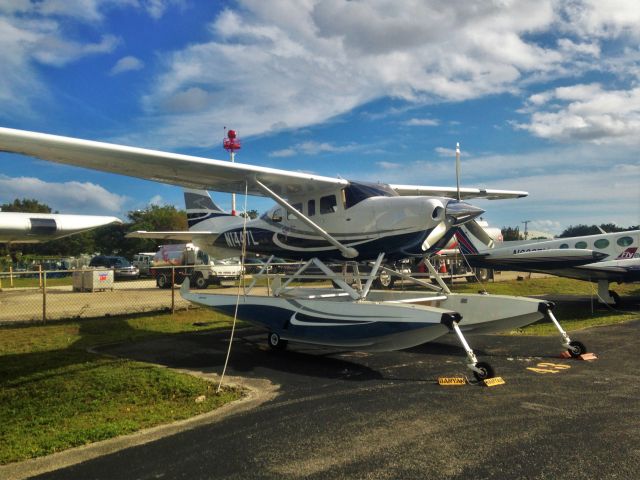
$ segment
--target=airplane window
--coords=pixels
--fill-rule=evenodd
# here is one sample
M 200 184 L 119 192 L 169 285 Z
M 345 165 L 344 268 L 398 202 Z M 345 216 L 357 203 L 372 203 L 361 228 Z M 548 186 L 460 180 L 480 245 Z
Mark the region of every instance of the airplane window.
M 335 195 L 329 195 L 320 198 L 320 213 L 322 214 L 331 213 L 335 212 L 337 208 L 337 204 Z
M 371 197 L 380 196 L 389 197 L 394 196 L 398 196 L 397 192 L 389 187 L 388 185 L 362 182 L 351 182 L 348 186 L 343 189 L 343 193 L 345 208 L 349 208 L 366 199 Z
M 605 239 L 599 239 L 594 242 L 594 246 L 599 249 L 603 249 L 608 247 L 610 243 L 609 240 Z
M 282 216 L 282 209 L 276 209 L 273 213 L 271 219 L 274 222 L 281 222 L 283 217 Z
M 307 206 L 307 215 L 310 216 L 314 216 L 315 214 L 315 200 L 311 199 L 313 200 L 309 200 Z
M 586 249 L 587 247 L 587 243 L 583 241 L 580 241 L 575 244 L 575 248 L 580 249 Z
M 295 213 L 293 212 L 287 211 L 287 218 L 290 219 L 296 219 L 297 217 Z M 302 205 L 301 203 L 297 203 L 292 205 L 293 206 L 295 210 L 300 211 L 302 210 Z
M 562 243 L 564 244 L 561 244 L 559 248 L 562 249 L 568 249 L 569 247 L 570 246 L 566 243 Z
M 622 247 L 626 247 L 632 244 L 633 242 L 633 238 L 629 236 L 625 236 L 617 239 L 617 244 Z
M 30 233 L 37 235 L 47 235 L 56 233 L 57 229 L 57 225 L 55 219 L 39 218 L 30 218 L 31 228 Z

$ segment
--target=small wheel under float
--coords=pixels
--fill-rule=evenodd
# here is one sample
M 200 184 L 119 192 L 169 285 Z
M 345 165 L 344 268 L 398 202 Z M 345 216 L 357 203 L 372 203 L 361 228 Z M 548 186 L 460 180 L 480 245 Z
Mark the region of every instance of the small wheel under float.
M 481 382 L 484 380 L 489 379 L 495 377 L 495 372 L 493 368 L 489 363 L 485 362 L 477 362 L 474 367 L 480 371 L 473 369 L 473 374 L 477 381 Z
M 572 341 L 569 343 L 569 347 L 567 350 L 572 357 L 576 358 L 585 353 L 587 353 L 587 351 L 586 347 L 582 342 L 578 341 Z
M 281 339 L 280 335 L 274 332 L 269 332 L 267 339 L 268 344 L 271 349 L 276 350 L 283 350 L 287 348 L 288 341 Z

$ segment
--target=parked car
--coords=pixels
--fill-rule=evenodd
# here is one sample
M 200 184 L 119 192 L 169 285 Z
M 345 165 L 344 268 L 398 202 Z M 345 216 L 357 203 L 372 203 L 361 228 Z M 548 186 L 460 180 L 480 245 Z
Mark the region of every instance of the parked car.
M 111 256 L 99 255 L 94 257 L 93 257 L 89 264 L 90 267 L 107 268 L 114 270 L 114 277 L 117 279 L 135 279 L 139 277 L 139 269 L 131 264 L 126 258 L 119 256 Z

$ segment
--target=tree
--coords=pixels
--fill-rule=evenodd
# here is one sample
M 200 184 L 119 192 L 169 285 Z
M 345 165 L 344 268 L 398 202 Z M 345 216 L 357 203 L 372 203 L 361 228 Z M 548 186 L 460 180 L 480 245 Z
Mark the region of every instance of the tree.
M 245 215 L 250 219 L 254 219 L 258 217 L 259 213 L 257 210 L 253 209 L 246 211 L 246 215 L 244 212 L 239 213 L 239 216 L 244 217 Z
M 599 226 L 593 225 L 589 226 L 584 224 L 580 224 L 575 226 L 570 226 L 561 233 L 558 238 L 576 237 L 579 236 L 594 235 L 602 233 L 598 227 Z M 632 226 L 627 228 L 620 227 L 612 223 L 602 224 L 599 227 L 607 233 L 612 233 L 636 229 L 637 227 Z
M 160 206 L 156 205 L 152 205 L 146 210 L 138 210 L 128 212 L 128 219 L 131 221 L 125 225 L 120 225 L 122 232 L 112 232 L 112 237 L 108 240 L 118 247 L 118 254 L 130 258 L 138 252 L 155 252 L 158 248 L 159 241 L 154 239 L 146 239 L 124 238 L 125 233 L 139 230 L 152 231 L 184 231 L 188 229 L 186 212 L 171 205 Z M 171 241 L 169 240 L 162 243 L 179 243 L 179 241 Z
M 523 238 L 520 234 L 518 225 L 515 227 L 502 227 L 501 231 L 502 231 L 503 240 L 505 241 L 522 240 Z
M 14 212 L 37 213 L 51 213 L 52 209 L 48 205 L 41 203 L 35 199 L 28 199 L 24 198 L 20 200 L 16 198 L 12 203 L 9 203 L 0 205 L 0 209 L 5 212 Z

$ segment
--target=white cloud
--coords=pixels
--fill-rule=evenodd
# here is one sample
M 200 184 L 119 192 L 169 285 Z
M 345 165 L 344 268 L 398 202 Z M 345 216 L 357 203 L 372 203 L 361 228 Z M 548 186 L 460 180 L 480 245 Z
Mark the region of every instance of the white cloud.
M 400 163 L 384 161 L 379 161 L 375 164 L 385 170 L 393 170 L 403 167 Z
M 129 199 L 128 197 L 115 194 L 110 192 L 101 186 L 93 183 L 72 181 L 60 183 L 54 182 L 47 182 L 34 177 L 10 177 L 0 174 L 1 203 L 10 202 L 17 198 L 33 198 L 48 205 L 54 210 L 64 213 L 80 213 L 105 214 L 120 213 Z
M 122 41 L 116 36 L 103 31 L 105 15 L 112 9 L 134 8 L 145 11 L 156 19 L 171 5 L 183 6 L 185 0 L 45 0 L 39 1 L 12 0 L 0 2 L 0 63 L 2 70 L 0 77 L 0 108 L 4 112 L 11 112 L 10 117 L 33 114 L 33 106 L 51 100 L 48 89 L 40 74 L 39 67 L 43 65 L 60 68 L 88 56 L 112 53 Z M 138 67 L 128 59 L 123 65 L 116 65 L 114 73 Z M 86 32 L 80 41 L 78 32 L 79 27 Z
M 613 38 L 623 35 L 629 35 L 633 37 L 640 37 L 640 10 L 637 3 L 632 0 L 609 0 L 605 1 L 597 0 L 583 0 L 579 1 L 567 1 L 558 3 L 559 11 L 566 22 L 563 28 L 582 36 L 608 38 Z
M 604 90 L 599 83 L 558 88 L 534 95 L 529 99 L 531 105 L 535 107 L 528 123 L 518 123 L 516 127 L 530 132 L 535 136 L 562 141 L 585 141 L 598 144 L 613 144 L 640 145 L 640 86 L 629 90 Z
M 110 75 L 115 75 L 129 71 L 135 71 L 144 68 L 144 62 L 137 58 L 133 56 L 125 56 L 117 61 L 110 71 Z
M 186 0 L 140 0 L 139 5 L 146 10 L 149 15 L 156 20 L 162 17 L 170 6 L 177 6 L 181 8 L 184 8 L 186 4 Z
M 436 119 L 424 118 L 413 118 L 403 122 L 405 125 L 412 126 L 436 126 L 440 125 L 440 121 Z
M 149 205 L 153 205 L 160 206 L 165 204 L 166 203 L 161 195 L 154 195 L 148 202 Z
M 587 71 L 605 71 L 638 77 L 638 68 L 625 47 L 617 55 L 602 59 L 602 42 L 614 40 L 622 47 L 638 45 L 628 40 L 640 37 L 640 10 L 630 1 L 602 2 L 595 0 L 518 0 L 483 2 L 471 8 L 464 2 L 371 0 L 363 3 L 340 0 L 241 0 L 219 13 L 209 26 L 209 38 L 172 52 L 160 54 L 163 68 L 142 100 L 147 118 L 143 119 L 146 142 L 159 146 L 210 146 L 214 140 L 209 132 L 231 122 L 248 136 L 319 124 L 378 98 L 391 97 L 415 104 L 444 101 L 455 102 L 506 92 L 516 92 L 530 85 L 561 77 L 574 78 Z M 47 93 L 38 76 L 37 63 L 61 67 L 86 55 L 113 52 L 119 41 L 107 32 L 96 35 L 92 42 L 74 41 L 65 20 L 105 27 L 104 19 L 112 9 L 141 9 L 154 18 L 162 17 L 170 7 L 185 7 L 185 0 L 46 0 L 35 2 L 14 0 L 0 5 L 0 63 L 11 71 L 0 80 L 0 107 L 28 106 Z M 121 60 L 112 71 L 112 75 L 142 66 L 134 60 Z M 424 126 L 435 125 L 436 120 L 417 118 L 408 125 Z M 609 124 L 604 130 L 616 133 Z
M 596 145 L 581 145 L 577 146 L 552 148 L 543 151 L 523 154 L 479 155 L 469 152 L 461 165 L 461 186 L 529 191 L 529 196 L 523 199 L 498 201 L 476 200 L 471 202 L 487 210 L 485 218 L 493 226 L 517 226 L 524 219 L 537 220 L 546 219 L 553 223 L 546 229 L 541 221 L 535 228 L 558 233 L 570 225 L 612 222 L 624 226 L 640 224 L 640 160 L 629 160 L 628 148 Z M 387 160 L 375 162 L 366 173 L 342 171 L 344 178 L 399 184 L 455 186 L 455 163 L 452 155 L 447 159 L 409 160 L 397 162 Z
M 333 145 L 327 142 L 306 141 L 294 145 L 285 149 L 273 151 L 268 155 L 271 157 L 288 157 L 300 154 L 309 155 L 307 156 L 317 155 L 321 153 L 329 153 L 348 152 L 359 148 L 358 146 L 353 144 L 340 146 Z
M 517 90 L 521 82 L 531 81 L 541 75 L 567 75 L 567 66 L 575 56 L 592 57 L 598 54 L 598 45 L 593 42 L 567 39 L 555 47 L 536 43 L 529 34 L 549 34 L 560 20 L 553 1 L 532 2 L 521 0 L 497 3 L 484 3 L 470 10 L 464 3 L 416 2 L 404 6 L 384 0 L 349 2 L 343 0 L 258 2 L 245 0 L 237 10 L 225 9 L 210 26 L 211 40 L 189 46 L 165 56 L 165 70 L 156 80 L 144 103 L 148 116 L 156 119 L 158 126 L 154 132 L 145 131 L 146 139 L 152 134 L 154 143 L 172 141 L 179 145 L 209 145 L 213 141 L 207 133 L 220 125 L 232 123 L 248 135 L 318 124 L 377 98 L 390 96 L 412 102 L 457 101 Z M 203 99 L 198 110 L 177 111 L 170 106 L 193 87 L 199 89 Z M 435 120 L 415 119 L 412 125 L 435 125 Z
M 290 157 L 296 155 L 296 150 L 292 148 L 285 148 L 287 149 L 282 149 L 274 151 L 269 153 L 269 157 L 279 157 L 281 158 L 286 157 Z

